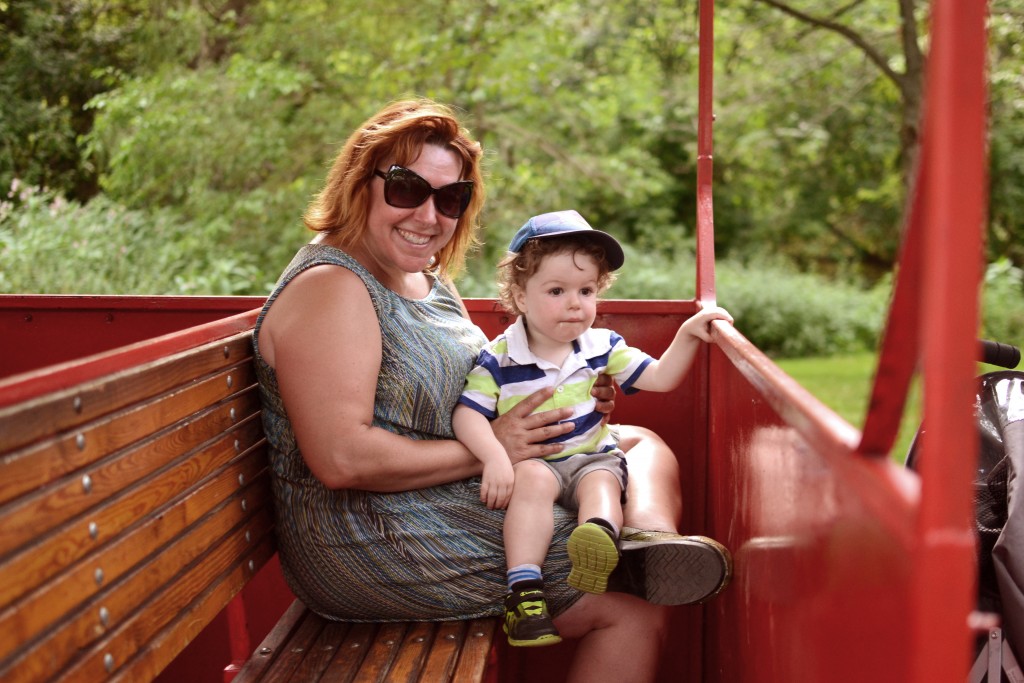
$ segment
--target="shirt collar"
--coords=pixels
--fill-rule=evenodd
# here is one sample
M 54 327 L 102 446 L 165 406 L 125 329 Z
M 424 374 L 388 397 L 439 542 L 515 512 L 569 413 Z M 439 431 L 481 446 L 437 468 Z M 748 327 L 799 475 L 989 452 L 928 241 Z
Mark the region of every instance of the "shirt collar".
M 528 338 L 524 316 L 520 315 L 514 324 L 507 328 L 505 334 L 509 358 L 518 364 L 550 364 L 535 356 L 529 349 Z M 599 328 L 592 328 L 573 341 L 573 355 L 585 359 L 590 359 L 606 353 L 611 349 L 610 330 Z

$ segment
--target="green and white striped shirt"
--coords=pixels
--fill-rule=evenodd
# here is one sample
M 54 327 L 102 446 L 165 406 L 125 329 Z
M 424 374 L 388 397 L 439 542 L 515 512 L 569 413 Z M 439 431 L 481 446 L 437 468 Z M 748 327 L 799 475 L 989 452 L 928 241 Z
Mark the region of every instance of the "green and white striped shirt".
M 573 431 L 548 441 L 563 444 L 564 450 L 545 459 L 558 462 L 576 454 L 607 452 L 617 449 L 617 443 L 607 426 L 602 423 L 602 414 L 595 411 L 596 402 L 590 392 L 598 376 L 603 373 L 611 374 L 626 393 L 634 393 L 633 384 L 653 359 L 643 351 L 627 345 L 624 339 L 612 330 L 592 328 L 573 341 L 573 350 L 560 367 L 536 356 L 530 351 L 524 320 L 521 316 L 517 321 L 482 349 L 468 377 L 459 401 L 492 419 L 505 413 L 538 389 L 549 386 L 557 386 L 554 396 L 539 407 L 538 411 L 569 406 L 573 407 Z

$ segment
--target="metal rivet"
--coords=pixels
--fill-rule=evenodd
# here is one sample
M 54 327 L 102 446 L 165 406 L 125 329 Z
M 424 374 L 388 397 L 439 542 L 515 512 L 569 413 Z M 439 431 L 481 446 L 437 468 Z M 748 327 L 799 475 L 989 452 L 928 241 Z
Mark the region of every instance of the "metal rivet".
M 105 668 L 108 673 L 113 671 L 115 662 L 112 654 L 108 653 L 104 657 L 104 664 Z
M 101 607 L 99 611 L 99 618 L 102 625 L 106 628 L 109 624 L 109 610 L 105 607 Z
M 264 647 L 260 649 L 259 654 L 264 655 L 269 655 L 272 651 L 272 649 L 268 647 Z
M 226 380 L 227 387 L 230 388 L 233 386 L 233 377 L 229 375 Z
M 294 653 L 300 653 L 304 652 L 304 648 L 300 647 L 294 647 L 291 651 Z
M 241 501 L 241 508 L 243 511 L 247 511 L 247 500 L 243 498 Z
M 251 542 L 251 531 L 247 530 L 245 533 L 244 537 L 246 542 L 249 543 Z
M 91 493 L 92 487 L 92 481 L 90 475 L 84 475 L 81 481 L 83 489 L 85 493 Z
M 395 642 L 395 640 L 393 639 L 389 639 L 385 640 L 385 642 L 386 645 L 393 645 Z
M 73 400 L 73 408 L 76 413 L 81 413 L 83 406 L 82 400 L 80 396 L 76 396 Z
M 236 419 L 236 410 L 233 406 L 229 411 L 230 419 L 233 421 L 237 420 Z
M 90 522 L 88 528 L 89 533 L 90 537 L 94 540 L 98 537 L 98 525 L 94 522 Z
M 356 649 L 360 647 L 360 644 L 358 643 L 353 643 L 350 645 L 350 649 Z
M 234 448 L 236 452 L 239 452 L 241 449 L 240 445 L 240 441 L 236 438 L 234 441 Z
M 224 358 L 228 358 L 230 355 L 230 350 L 228 346 L 224 346 L 223 348 L 223 352 Z
M 244 474 L 239 474 L 238 477 L 238 482 L 240 486 L 244 486 L 245 482 L 245 479 Z
M 80 433 L 76 435 L 76 444 L 80 451 L 85 448 L 85 435 Z
M 255 569 L 255 564 L 253 560 L 249 560 L 248 563 L 248 567 L 251 572 L 256 570 Z
M 97 585 L 102 585 L 104 578 L 104 573 L 101 568 L 97 568 L 94 573 L 94 578 Z
M 414 642 L 420 643 L 418 642 L 422 642 L 426 639 L 425 638 L 421 636 L 416 638 L 415 637 Z
M 455 640 L 456 638 L 457 637 L 453 634 L 449 634 L 444 637 L 448 640 Z

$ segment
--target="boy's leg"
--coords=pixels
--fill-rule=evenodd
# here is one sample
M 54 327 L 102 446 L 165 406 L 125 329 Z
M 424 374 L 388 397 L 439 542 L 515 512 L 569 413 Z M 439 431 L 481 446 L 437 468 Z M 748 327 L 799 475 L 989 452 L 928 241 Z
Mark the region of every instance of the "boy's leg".
M 507 563 L 509 568 L 509 592 L 505 599 L 505 631 L 512 646 L 541 646 L 555 644 L 562 641 L 547 609 L 540 570 L 553 536 L 553 515 L 552 508 L 560 487 L 553 473 L 541 462 L 525 461 L 515 465 L 515 485 L 505 518 L 504 533 Z
M 529 460 L 514 465 L 515 484 L 505 517 L 503 532 L 507 563 L 510 568 L 522 564 L 542 565 L 551 543 L 554 523 L 552 507 L 559 494 L 559 484 L 551 470 L 542 463 Z
M 576 488 L 580 524 L 569 537 L 567 548 L 573 567 L 566 582 L 573 587 L 589 593 L 604 593 L 607 589 L 608 579 L 619 560 L 618 537 L 622 522 L 621 498 L 622 484 L 618 476 L 609 470 L 595 469 L 583 475 Z

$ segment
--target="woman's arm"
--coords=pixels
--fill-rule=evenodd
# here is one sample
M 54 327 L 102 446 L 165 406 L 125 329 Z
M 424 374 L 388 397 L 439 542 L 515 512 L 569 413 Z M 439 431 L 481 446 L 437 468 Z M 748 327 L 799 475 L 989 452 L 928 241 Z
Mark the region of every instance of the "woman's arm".
M 303 457 L 313 474 L 330 488 L 351 488 L 378 491 L 408 490 L 444 483 L 480 474 L 481 465 L 464 446 L 454 440 L 440 441 L 412 440 L 372 426 L 375 392 L 382 354 L 379 322 L 365 286 L 355 273 L 343 268 L 322 265 L 305 271 L 288 284 L 266 314 L 260 333 L 260 349 L 268 363 L 275 368 L 281 395 Z

